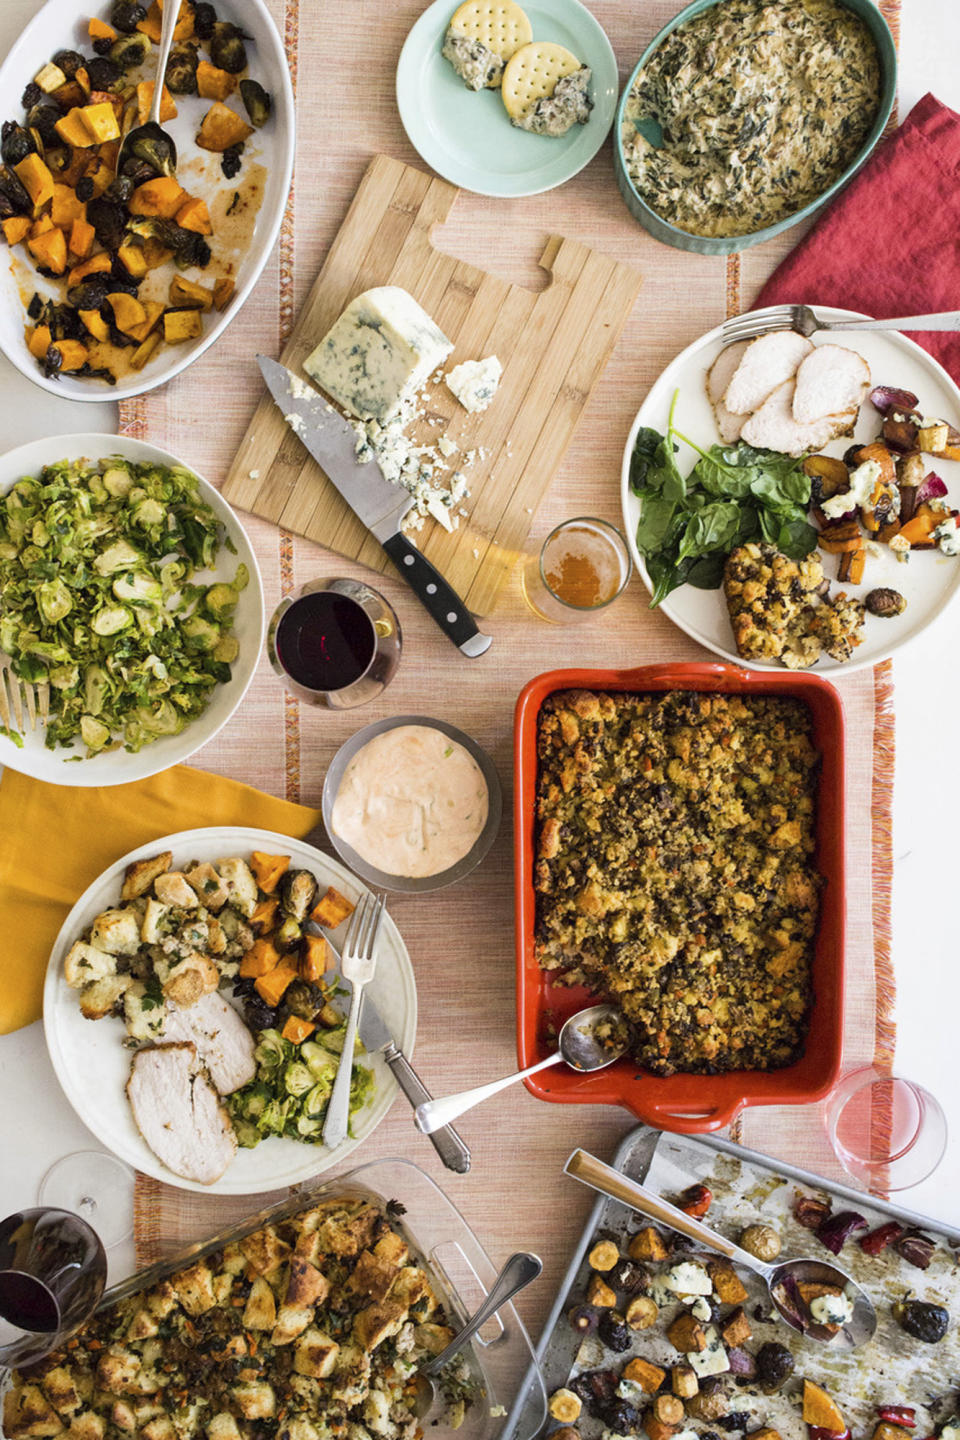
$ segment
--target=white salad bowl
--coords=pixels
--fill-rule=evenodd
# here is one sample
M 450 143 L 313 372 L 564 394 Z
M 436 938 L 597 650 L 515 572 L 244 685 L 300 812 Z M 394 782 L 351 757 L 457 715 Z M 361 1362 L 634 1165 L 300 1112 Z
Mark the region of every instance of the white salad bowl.
M 263 198 L 250 243 L 236 270 L 236 291 L 223 313 L 206 315 L 203 333 L 194 341 L 161 347 L 140 371 L 121 378 L 116 385 L 64 375 L 53 380 L 45 377 L 27 347 L 23 330 L 28 323 L 25 306 L 34 290 L 53 295 L 51 283 L 39 275 L 21 246 L 13 248 L 0 276 L 0 349 L 26 378 L 54 395 L 85 402 L 120 401 L 161 386 L 184 370 L 215 343 L 245 302 L 262 271 L 277 239 L 291 182 L 295 149 L 294 96 L 282 41 L 264 0 L 229 0 L 217 6 L 219 18 L 234 20 L 249 37 L 250 74 L 273 96 L 273 112 L 268 122 L 247 141 L 243 164 L 256 159 L 267 171 Z M 107 0 L 47 0 L 23 31 L 0 66 L 1 119 L 22 119 L 20 97 L 26 85 L 59 48 L 77 48 L 87 55 L 91 49 L 87 28 L 91 14 L 105 15 Z M 193 141 L 201 118 L 211 102 L 192 96 L 177 96 L 178 116 L 164 125 L 177 144 L 181 166 L 199 153 Z M 186 271 L 187 278 L 203 281 L 204 271 Z
M 210 483 L 197 475 L 200 496 L 213 509 L 235 549 L 233 554 L 222 544 L 214 570 L 198 572 L 198 583 L 231 582 L 240 563 L 249 571 L 249 583 L 239 596 L 231 629 L 240 646 L 229 683 L 217 685 L 207 708 L 178 735 L 162 736 L 135 753 L 118 748 L 87 757 L 85 746 L 76 740 L 71 746 L 46 749 L 44 728 L 25 729 L 20 747 L 5 734 L 0 734 L 0 764 L 55 785 L 78 787 L 114 786 L 140 780 L 182 762 L 219 733 L 241 703 L 253 677 L 262 647 L 265 628 L 265 608 L 259 567 L 249 541 L 235 513 Z M 94 433 L 46 438 L 26 444 L 0 457 L 0 495 L 5 494 L 21 478 L 38 474 L 43 467 L 64 460 L 97 460 L 114 456 L 133 462 L 192 468 L 182 460 L 153 445 L 132 438 Z

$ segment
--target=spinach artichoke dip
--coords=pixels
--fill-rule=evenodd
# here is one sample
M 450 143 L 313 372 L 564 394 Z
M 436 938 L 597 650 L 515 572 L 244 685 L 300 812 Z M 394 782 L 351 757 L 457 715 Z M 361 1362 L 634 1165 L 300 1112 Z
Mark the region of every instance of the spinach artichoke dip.
M 536 951 L 539 964 L 558 984 L 580 984 L 618 1005 L 632 1028 L 632 1056 L 656 1075 L 775 1069 L 791 1064 L 803 1050 L 811 995 L 811 967 L 821 882 L 814 866 L 814 791 L 817 763 L 808 708 L 793 698 L 675 692 L 649 695 L 584 691 L 556 692 L 543 705 L 538 722 L 537 853 L 533 879 L 537 898 Z
M 880 104 L 880 65 L 876 46 L 864 22 L 835 0 L 724 0 L 670 34 L 637 76 L 625 106 L 622 145 L 627 174 L 641 198 L 666 221 L 691 234 L 716 237 L 751 234 L 797 212 L 830 187 L 853 160 L 869 133 Z M 659 149 L 647 138 L 657 125 L 663 136 Z

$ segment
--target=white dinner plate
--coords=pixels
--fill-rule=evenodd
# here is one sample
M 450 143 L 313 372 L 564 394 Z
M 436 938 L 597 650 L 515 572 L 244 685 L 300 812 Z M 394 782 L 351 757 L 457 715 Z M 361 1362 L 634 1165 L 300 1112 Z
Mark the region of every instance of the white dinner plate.
M 498 89 L 470 90 L 441 53 L 444 36 L 458 0 L 435 0 L 412 27 L 401 53 L 396 78 L 398 109 L 409 139 L 423 159 L 445 180 L 476 193 L 503 198 L 533 195 L 561 185 L 578 173 L 600 149 L 614 120 L 619 86 L 616 58 L 605 32 L 590 11 L 578 0 L 523 0 L 535 40 L 559 42 L 592 68 L 589 92 L 595 104 L 587 123 L 573 126 L 562 138 L 532 134 L 511 124 Z
M 171 849 L 175 869 L 192 859 L 213 861 L 237 855 L 247 859 L 252 849 L 290 855 L 294 867 L 310 870 L 323 890 L 331 885 L 355 902 L 366 889 L 344 866 L 304 842 L 270 832 L 244 827 L 216 827 L 181 832 L 138 847 L 111 865 L 80 897 L 62 926 L 47 966 L 43 1007 L 45 1035 L 51 1062 L 66 1096 L 82 1121 L 103 1145 L 138 1170 L 172 1186 L 204 1193 L 257 1194 L 305 1181 L 346 1160 L 386 1117 L 399 1088 L 381 1055 L 360 1057 L 375 1073 L 374 1097 L 352 1120 L 355 1136 L 334 1149 L 271 1136 L 252 1149 L 240 1149 L 224 1176 L 208 1187 L 176 1176 L 163 1165 L 144 1142 L 134 1122 L 125 1091 L 132 1056 L 124 1047 L 125 1023 L 115 1016 L 92 1022 L 81 1015 L 78 992 L 66 985 L 62 965 L 69 948 L 100 912 L 118 904 L 124 871 L 131 862 Z M 400 1048 L 412 1058 L 417 1022 L 416 986 L 408 951 L 392 918 L 386 914 L 380 933 L 377 970 L 368 991 Z M 229 1000 L 229 986 L 220 992 Z
M 0 764 L 55 785 L 76 787 L 111 786 L 143 779 L 184 761 L 217 734 L 239 706 L 253 678 L 263 644 L 265 616 L 262 582 L 256 557 L 237 515 L 209 482 L 197 475 L 200 497 L 213 509 L 235 549 L 235 554 L 221 544 L 215 569 L 196 573 L 195 583 L 231 582 L 240 563 L 246 565 L 250 579 L 235 608 L 232 629 L 240 648 L 228 683 L 216 685 L 207 708 L 177 735 L 162 736 L 135 753 L 119 748 L 87 757 L 85 745 L 78 739 L 68 746 L 46 749 L 43 728 L 24 730 L 21 747 L 0 733 Z M 179 466 L 195 471 L 184 461 L 155 446 L 129 437 L 93 433 L 54 437 L 30 442 L 0 457 L 0 494 L 5 494 L 21 477 L 39 474 L 43 466 L 76 459 L 98 460 L 116 455 L 132 462 Z
M 908 606 L 901 616 L 889 620 L 866 614 L 863 642 L 845 664 L 825 656 L 811 669 L 832 678 L 884 661 L 927 628 L 943 612 L 960 587 L 960 558 L 946 557 L 939 550 L 914 552 L 907 562 L 899 562 L 886 545 L 878 545 L 878 554 L 867 555 L 863 584 L 853 585 L 836 581 L 838 557 L 819 552 L 833 594 L 840 590 L 860 600 L 875 587 L 893 587 L 904 595 Z M 635 540 L 640 505 L 629 484 L 629 464 L 638 430 L 645 425 L 665 434 L 673 393 L 679 392 L 674 418 L 674 426 L 704 449 L 721 440 L 706 390 L 706 376 L 720 350 L 722 326 L 718 326 L 683 350 L 655 382 L 634 420 L 624 452 L 621 481 L 621 502 L 625 530 L 633 560 L 648 590 L 652 588 Z M 893 331 L 852 331 L 814 335 L 813 344 L 833 343 L 858 351 L 871 367 L 871 386 L 884 385 L 909 390 L 918 395 L 918 409 L 924 416 L 940 418 L 960 429 L 960 391 L 939 363 L 906 336 Z M 736 650 L 722 589 L 706 591 L 685 584 L 671 593 L 659 607 L 678 627 L 702 645 L 737 665 L 782 672 L 779 664 L 743 659 Z M 823 452 L 840 457 L 853 443 L 865 444 L 879 437 L 882 418 L 868 399 L 863 402 L 854 435 L 833 441 Z M 925 455 L 928 470 L 939 474 L 948 487 L 948 504 L 960 509 L 960 463 Z M 685 476 L 693 467 L 697 455 L 681 443 L 677 460 Z M 854 318 L 858 312 L 816 306 L 817 314 L 826 319 Z
M 28 322 L 24 305 L 34 290 L 53 295 L 58 288 L 38 275 L 23 246 L 14 247 L 0 277 L 0 348 L 27 379 L 63 398 L 89 402 L 117 401 L 152 390 L 183 371 L 213 345 L 243 306 L 266 263 L 279 233 L 292 175 L 295 149 L 294 97 L 283 44 L 264 0 L 217 0 L 217 15 L 222 20 L 234 20 L 248 37 L 249 75 L 260 82 L 273 98 L 273 114 L 248 140 L 243 155 L 243 167 L 254 161 L 266 167 L 265 189 L 251 241 L 237 268 L 235 295 L 222 313 L 205 316 L 203 334 L 195 340 L 170 346 L 162 344 L 142 370 L 120 379 L 115 386 L 65 375 L 47 380 L 25 344 L 24 327 Z M 23 122 L 20 96 L 28 83 L 58 49 L 74 48 L 89 56 L 91 48 L 87 27 L 91 15 L 107 17 L 107 0 L 47 0 L 13 44 L 0 68 L 0 117 Z M 208 154 L 194 145 L 199 122 L 211 103 L 196 96 L 177 96 L 178 117 L 163 124 L 176 141 L 184 188 L 191 189 L 191 167 Z M 219 176 L 219 186 L 230 185 L 219 173 L 219 154 L 205 160 L 205 171 Z M 204 282 L 204 270 L 188 270 L 187 278 Z M 237 93 L 228 102 L 247 117 Z M 216 235 L 209 242 L 216 251 Z

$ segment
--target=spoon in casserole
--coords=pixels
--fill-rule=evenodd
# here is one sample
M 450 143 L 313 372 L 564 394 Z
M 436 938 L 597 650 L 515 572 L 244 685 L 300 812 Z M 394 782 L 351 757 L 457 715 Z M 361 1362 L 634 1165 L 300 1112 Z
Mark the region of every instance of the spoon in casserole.
M 425 1134 L 430 1134 L 481 1102 L 518 1081 L 563 1061 L 576 1070 L 586 1072 L 602 1069 L 619 1058 L 627 1048 L 628 1034 L 620 1011 L 614 1005 L 604 1004 L 586 1008 L 569 1017 L 560 1031 L 558 1050 L 551 1056 L 523 1070 L 484 1085 L 426 1102 L 418 1107 L 414 1117 L 416 1126 Z
M 771 1301 L 786 1323 L 805 1336 L 831 1344 L 835 1351 L 853 1349 L 869 1341 L 878 1325 L 875 1307 L 867 1294 L 850 1276 L 836 1266 L 812 1258 L 797 1258 L 767 1264 L 691 1217 L 657 1195 L 582 1149 L 574 1150 L 564 1166 L 565 1173 L 717 1253 L 735 1265 L 751 1270 L 765 1281 Z M 852 1305 L 852 1311 L 840 1328 L 816 1321 L 805 1304 L 797 1287 L 801 1284 L 825 1285 L 842 1291 Z
M 123 174 L 123 162 L 131 158 L 145 161 L 161 174 L 170 178 L 176 173 L 177 151 L 173 137 L 159 125 L 167 63 L 173 43 L 174 33 L 181 6 L 181 0 L 169 0 L 163 9 L 161 33 L 150 113 L 146 122 L 131 129 L 123 139 L 118 156 L 116 169 L 118 175 Z

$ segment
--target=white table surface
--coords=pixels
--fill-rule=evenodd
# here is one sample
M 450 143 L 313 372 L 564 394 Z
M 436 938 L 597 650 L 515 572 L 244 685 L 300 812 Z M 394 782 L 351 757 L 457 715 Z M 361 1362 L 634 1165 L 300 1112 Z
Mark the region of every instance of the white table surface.
M 960 968 L 957 964 L 952 886 L 957 884 L 960 838 L 952 804 L 952 744 L 960 701 L 960 668 L 950 642 L 960 626 L 958 606 L 895 660 L 896 778 L 894 809 L 894 958 L 898 981 L 896 1070 L 932 1090 L 946 1111 L 952 1135 L 946 1158 L 932 1179 L 895 1197 L 908 1207 L 960 1226 L 960 1090 L 955 1075 L 960 1009 Z M 76 1117 L 61 1092 L 46 1055 L 41 1025 L 37 1024 L 0 1040 L 0 1216 L 35 1202 L 40 1180 L 53 1160 L 75 1149 L 102 1148 Z M 904 115 L 928 89 L 951 107 L 960 109 L 960 79 L 954 59 L 960 51 L 960 6 L 952 0 L 904 0 L 900 111 Z M 115 431 L 116 406 L 61 401 L 30 384 L 0 355 L 0 444 L 6 449 L 45 435 L 81 431 Z M 40 6 L 40 0 L 4 0 L 0 8 L 0 55 L 5 53 L 24 24 Z M 125 1243 L 110 1251 L 111 1281 L 130 1270 L 133 1249 Z

